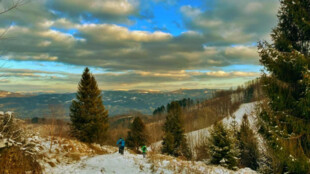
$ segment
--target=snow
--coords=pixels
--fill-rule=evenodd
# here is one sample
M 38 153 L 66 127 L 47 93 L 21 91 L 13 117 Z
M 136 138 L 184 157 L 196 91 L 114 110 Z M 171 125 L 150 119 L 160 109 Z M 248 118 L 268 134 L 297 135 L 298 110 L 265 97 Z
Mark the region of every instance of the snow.
M 253 102 L 251 103 L 246 103 L 241 105 L 238 110 L 233 113 L 232 116 L 227 117 L 222 120 L 225 125 L 229 126 L 234 120 L 233 115 L 235 118 L 235 120 L 240 127 L 244 114 L 247 114 L 250 125 L 254 125 L 255 123 L 256 116 L 255 115 L 255 107 L 257 103 L 258 102 Z M 186 134 L 189 144 L 189 146 L 193 148 L 197 146 L 196 145 L 204 139 L 202 138 L 208 137 L 210 134 L 210 129 L 213 127 L 211 126 L 209 127 L 188 133 Z M 158 141 L 156 145 L 159 146 L 159 145 Z
M 168 156 L 158 154 L 148 158 L 143 158 L 142 155 L 132 154 L 125 152 L 125 154 L 121 155 L 117 153 L 108 154 L 85 158 L 73 164 L 69 164 L 59 165 L 53 168 L 49 168 L 45 170 L 45 173 L 54 174 L 62 173 L 63 174 L 100 174 L 104 173 L 111 174 L 149 174 L 154 173 L 159 174 L 190 173 L 194 173 L 201 174 L 205 173 L 212 174 L 239 174 L 243 173 L 252 174 L 257 173 L 247 168 L 236 171 L 232 171 L 220 166 L 205 165 L 204 163 L 200 162 L 183 161 L 179 159 Z
M 152 164 L 148 162 L 147 158 L 145 158 L 141 155 L 130 154 L 127 150 L 124 155 L 122 155 L 116 152 L 111 154 L 94 156 L 95 157 L 88 157 L 81 160 L 75 163 L 67 165 L 67 164 L 57 166 L 53 168 L 49 168 L 45 170 L 46 173 L 55 174 L 61 173 L 64 174 L 99 174 L 103 173 L 114 174 L 136 174 L 153 173 L 151 169 Z M 157 173 L 163 172 L 168 174 L 173 173 L 168 170 L 162 169 Z
M 255 115 L 255 107 L 257 104 L 257 102 L 254 102 L 250 103 L 242 104 L 238 110 L 232 115 L 233 117 L 225 117 L 227 118 L 223 119 L 223 123 L 227 125 L 229 125 L 234 121 L 233 116 L 234 118 L 235 116 L 235 121 L 239 124 L 237 125 L 241 125 L 242 119 L 244 115 L 244 114 L 248 115 L 248 119 L 251 126 L 254 123 L 255 119 L 253 116 Z
M 101 155 L 84 159 L 76 163 L 70 165 L 58 166 L 54 168 L 50 171 L 47 173 L 51 173 L 76 174 L 76 173 L 83 174 L 91 174 L 112 173 L 134 173 L 138 174 L 140 173 L 144 173 L 146 172 L 142 170 L 141 171 L 139 166 L 135 162 L 128 154 L 125 154 L 125 156 L 123 156 L 117 153 L 106 155 Z

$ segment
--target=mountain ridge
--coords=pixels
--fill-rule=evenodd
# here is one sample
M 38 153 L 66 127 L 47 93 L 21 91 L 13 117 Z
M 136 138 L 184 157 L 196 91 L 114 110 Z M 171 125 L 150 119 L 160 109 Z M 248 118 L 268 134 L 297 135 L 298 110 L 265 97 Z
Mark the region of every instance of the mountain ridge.
M 103 98 L 103 102 L 105 106 L 109 111 L 109 115 L 112 116 L 127 113 L 133 110 L 138 111 L 144 114 L 152 114 L 153 110 L 161 105 L 165 105 L 174 100 L 179 100 L 185 98 L 190 98 L 195 100 L 202 99 L 206 99 L 211 97 L 213 92 L 217 89 L 180 89 L 175 91 L 162 91 L 134 90 L 125 91 L 113 90 L 106 90 L 102 91 Z M 46 93 L 48 94 L 28 95 L 17 97 L 4 97 L 0 98 L 0 111 L 14 111 L 18 117 L 23 118 L 44 117 L 48 116 L 49 111 L 48 106 L 56 104 L 59 105 L 63 105 L 66 111 L 66 115 L 68 115 L 71 102 L 76 97 L 76 93 Z

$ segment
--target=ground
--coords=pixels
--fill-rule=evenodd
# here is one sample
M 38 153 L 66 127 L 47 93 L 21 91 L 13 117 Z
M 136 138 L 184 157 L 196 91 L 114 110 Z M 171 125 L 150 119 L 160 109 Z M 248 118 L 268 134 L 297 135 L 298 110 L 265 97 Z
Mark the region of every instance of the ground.
M 146 174 L 150 173 L 165 174 L 184 173 L 185 174 L 190 173 L 205 174 L 203 173 L 216 174 L 239 174 L 244 173 L 251 174 L 257 173 L 247 168 L 237 171 L 233 171 L 223 168 L 224 167 L 206 165 L 201 162 L 195 162 L 185 161 L 171 157 L 157 154 L 152 155 L 152 156 L 144 159 L 142 155 L 136 154 L 132 154 L 127 152 L 123 155 L 121 155 L 116 152 L 115 153 L 84 158 L 78 162 L 67 165 L 60 165 L 46 169 L 45 173 L 56 174 L 60 173 L 65 174 L 100 174 L 104 173 L 111 174 Z

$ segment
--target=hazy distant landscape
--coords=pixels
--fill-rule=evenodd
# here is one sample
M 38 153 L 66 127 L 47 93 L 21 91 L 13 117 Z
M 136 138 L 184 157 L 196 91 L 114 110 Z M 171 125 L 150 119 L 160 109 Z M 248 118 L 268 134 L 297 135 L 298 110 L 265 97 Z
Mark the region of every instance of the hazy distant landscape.
M 184 98 L 190 98 L 194 100 L 199 99 L 206 99 L 211 97 L 213 92 L 217 90 L 211 89 L 181 89 L 176 91 L 166 92 L 161 92 L 157 91 L 155 92 L 144 90 L 118 91 L 102 91 L 103 101 L 104 105 L 109 111 L 109 116 L 114 116 L 120 114 L 126 114 L 132 111 L 138 111 L 144 114 L 152 114 L 153 110 L 161 105 L 165 105 L 174 100 L 180 100 Z M 75 97 L 76 93 L 52 94 L 41 94 L 29 96 L 16 93 L 12 94 L 2 91 L 3 97 L 0 98 L 0 111 L 14 111 L 19 118 L 47 117 L 49 110 L 48 105 L 59 104 L 64 106 L 67 112 L 68 117 L 69 109 L 71 102 Z

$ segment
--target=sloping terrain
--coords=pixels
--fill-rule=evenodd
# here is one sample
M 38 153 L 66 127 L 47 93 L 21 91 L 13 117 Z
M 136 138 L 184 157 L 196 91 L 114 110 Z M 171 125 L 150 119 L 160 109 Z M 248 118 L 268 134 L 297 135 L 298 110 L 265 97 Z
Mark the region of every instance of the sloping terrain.
M 226 117 L 222 120 L 224 124 L 228 126 L 235 120 L 238 126 L 240 126 L 242 121 L 243 115 L 247 113 L 249 121 L 253 129 L 256 129 L 255 121 L 256 119 L 255 110 L 257 102 L 253 102 L 251 103 L 247 103 L 240 105 L 239 109 L 238 109 L 230 116 Z M 187 133 L 186 134 L 189 146 L 190 148 L 191 146 L 192 150 L 202 141 L 207 137 L 210 135 L 210 129 L 211 129 L 213 125 L 212 124 L 211 126 L 201 129 Z M 161 141 L 152 144 L 152 148 L 157 150 L 160 149 L 161 145 Z M 257 137 L 260 138 L 262 137 Z
M 241 105 L 237 111 L 235 111 L 232 115 L 227 117 L 222 120 L 224 124 L 228 126 L 235 120 L 238 126 L 240 126 L 243 118 L 244 114 L 248 115 L 248 118 L 252 128 L 255 128 L 255 121 L 256 117 L 255 113 L 255 109 L 257 102 L 254 102 L 250 103 L 246 103 Z M 186 134 L 189 141 L 189 145 L 192 147 L 194 147 L 201 141 L 203 137 L 208 137 L 210 133 L 211 132 L 209 132 L 212 127 L 212 126 L 206 128 L 191 132 Z

